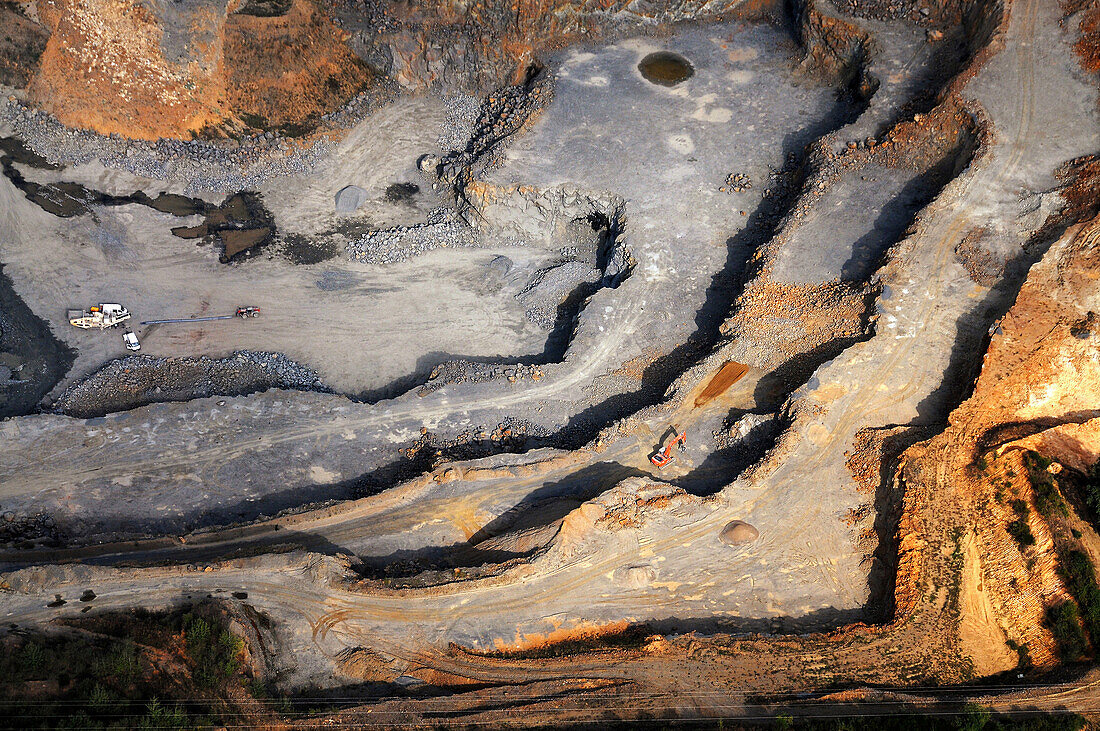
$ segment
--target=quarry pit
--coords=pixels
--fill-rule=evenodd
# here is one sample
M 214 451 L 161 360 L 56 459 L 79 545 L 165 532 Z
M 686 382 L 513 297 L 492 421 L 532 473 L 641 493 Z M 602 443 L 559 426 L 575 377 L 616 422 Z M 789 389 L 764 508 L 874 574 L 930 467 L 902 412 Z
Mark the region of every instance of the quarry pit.
M 942 687 L 1004 673 L 1028 675 L 1034 708 L 1054 708 L 1067 655 L 1049 612 L 1080 598 L 1062 564 L 1072 552 L 1100 558 L 1100 542 L 1083 488 L 1098 474 L 1096 286 L 1100 88 L 1088 58 L 1096 3 L 992 0 L 961 2 L 684 2 L 546 11 L 426 3 L 202 3 L 124 19 L 161 32 L 157 104 L 105 110 L 87 93 L 65 95 L 55 44 L 124 65 L 134 61 L 88 29 L 118 10 L 92 2 L 3 6 L 27 27 L 0 113 L 0 604 L 13 648 L 140 608 L 166 617 L 206 601 L 235 620 L 252 677 L 280 694 L 344 700 L 309 720 L 355 724 L 374 708 L 408 724 L 433 723 L 442 708 L 466 724 L 504 724 L 494 699 L 506 691 L 532 705 L 527 721 L 552 724 L 646 718 L 679 693 L 692 699 L 667 717 L 685 720 L 788 713 L 782 695 L 825 688 Z M 306 22 L 342 40 L 309 46 L 349 67 L 325 82 L 302 70 L 302 90 L 273 80 L 242 38 L 292 38 Z M 117 301 L 134 315 L 118 329 L 75 329 L 66 311 Z M 239 64 L 226 80 L 193 59 L 216 29 Z M 1015 695 L 974 690 L 967 697 L 997 710 L 1015 707 Z M 1041 487 L 1052 480 L 1066 511 L 1045 513 Z M 216 106 L 187 90 L 225 88 Z M 209 320 L 248 305 L 260 316 Z M 141 353 L 128 353 L 121 331 L 133 330 Z M 1075 665 L 1087 690 L 1093 670 Z

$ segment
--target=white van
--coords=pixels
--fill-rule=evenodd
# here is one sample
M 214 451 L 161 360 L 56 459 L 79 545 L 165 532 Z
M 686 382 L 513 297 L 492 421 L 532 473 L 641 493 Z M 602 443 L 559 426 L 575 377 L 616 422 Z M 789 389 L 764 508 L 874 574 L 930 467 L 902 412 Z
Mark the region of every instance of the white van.
M 128 331 L 122 336 L 127 349 L 131 351 L 139 351 L 141 346 L 136 335 L 132 331 Z

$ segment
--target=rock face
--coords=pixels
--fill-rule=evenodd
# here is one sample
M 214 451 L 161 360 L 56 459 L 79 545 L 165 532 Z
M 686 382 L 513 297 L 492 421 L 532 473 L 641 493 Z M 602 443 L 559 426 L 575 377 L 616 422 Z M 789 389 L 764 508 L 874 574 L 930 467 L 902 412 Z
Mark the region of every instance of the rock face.
M 322 114 L 340 107 L 370 84 L 376 75 L 345 44 L 347 36 L 338 29 L 316 0 L 292 0 L 276 15 L 256 13 L 253 5 L 232 0 L 196 0 L 187 3 L 96 0 L 40 0 L 36 5 L 38 17 L 50 34 L 27 89 L 30 102 L 54 114 L 65 125 L 136 138 L 170 137 L 188 139 L 194 134 L 219 135 L 271 129 L 298 135 L 315 127 Z
M 1083 473 L 1088 473 L 1100 460 L 1100 419 L 1091 419 L 1083 423 L 1069 423 L 1053 427 L 1022 439 L 1007 443 L 999 448 L 997 452 L 1003 452 L 1010 448 L 1036 452 L 1061 464 Z
M 367 193 L 363 188 L 353 185 L 349 185 L 338 191 L 335 196 L 335 208 L 338 213 L 351 213 L 358 209 L 365 201 L 367 197 Z
M 759 531 L 753 526 L 738 520 L 734 520 L 727 524 L 720 533 L 719 537 L 722 542 L 728 545 L 737 545 L 754 542 L 759 536 Z
M 24 12 L 0 7 L 0 19 L 19 32 L 0 40 L 11 48 L 0 63 L 0 75 L 26 90 L 28 102 L 55 115 L 64 125 L 140 139 L 234 136 L 254 132 L 276 132 L 297 136 L 313 131 L 324 115 L 341 108 L 363 91 L 396 85 L 419 90 L 433 85 L 479 91 L 521 80 L 542 51 L 664 22 L 709 18 L 740 4 L 731 0 L 690 0 L 642 5 L 628 0 L 599 0 L 502 3 L 496 0 L 384 3 L 350 0 L 327 3 L 316 0 L 34 0 Z
M 4 28 L 4 33 L 0 34 L 0 83 L 19 88 L 26 86 L 46 46 L 49 34 L 45 28 L 22 15 L 13 5 L 0 4 L 0 28 Z
M 187 136 L 190 131 L 217 124 L 225 118 L 225 83 L 219 72 L 222 34 L 226 15 L 226 0 L 207 0 L 185 4 L 157 3 L 151 6 L 130 1 L 90 0 L 60 0 L 37 3 L 38 17 L 52 33 L 28 90 L 32 102 L 50 112 L 66 125 L 140 137 Z
M 1100 219 L 1070 227 L 1030 269 L 1013 305 L 993 331 L 973 394 L 952 413 L 948 430 L 906 452 L 902 475 L 908 491 L 917 496 L 949 485 L 959 502 L 972 506 L 972 529 L 976 538 L 973 561 L 980 563 L 982 582 L 989 604 L 988 611 L 964 604 L 963 625 L 987 629 L 981 634 L 998 641 L 1000 631 L 1021 647 L 1026 644 L 1035 667 L 1049 666 L 1057 661 L 1056 643 L 1043 621 L 1049 606 L 1065 600 L 1066 593 L 1057 555 L 1077 549 L 1059 509 L 1042 514 L 1033 496 L 1032 469 L 1025 455 L 1033 451 L 1060 464 L 1043 473 L 1052 482 L 1061 465 L 1082 471 L 1091 468 L 1100 453 L 1095 407 L 1100 389 L 1100 349 L 1096 317 L 1090 317 L 1100 299 L 1100 285 L 1093 275 L 1100 261 Z M 912 539 L 902 542 L 898 586 L 906 586 L 924 548 Z M 1007 528 L 1030 503 L 1026 520 L 1034 544 L 1025 547 Z

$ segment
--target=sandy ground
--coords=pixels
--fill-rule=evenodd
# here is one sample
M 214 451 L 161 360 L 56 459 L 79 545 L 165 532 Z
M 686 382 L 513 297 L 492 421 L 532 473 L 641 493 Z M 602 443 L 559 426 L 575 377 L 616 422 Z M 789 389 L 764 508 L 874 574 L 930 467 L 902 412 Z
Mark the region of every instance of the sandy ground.
M 547 253 L 531 250 L 435 252 L 415 260 L 383 268 L 354 263 L 342 253 L 320 264 L 295 266 L 275 254 L 228 266 L 219 263 L 215 248 L 173 236 L 170 227 L 198 224 L 200 218 L 179 218 L 136 205 L 96 209 L 91 215 L 59 220 L 35 207 L 5 180 L 0 183 L 0 195 L 7 231 L 0 253 L 24 301 L 51 324 L 54 334 L 78 350 L 77 362 L 55 393 L 109 359 L 127 354 L 118 332 L 80 331 L 66 324 L 65 309 L 118 301 L 131 310 L 144 353 L 155 356 L 224 355 L 239 349 L 278 351 L 315 369 L 331 389 L 353 394 L 373 391 L 456 356 L 509 359 L 542 352 L 547 334 L 526 319 L 522 305 L 513 298 Z M 411 181 L 417 155 L 438 150 L 439 101 L 423 97 L 397 102 L 358 127 L 329 162 L 310 176 L 278 180 L 261 190 L 280 227 L 288 232 L 323 230 L 350 223 L 384 226 L 422 222 L 432 201 L 430 188 L 418 196 L 422 206 L 386 203 L 385 188 L 392 183 Z M 232 313 L 240 305 L 261 306 L 264 316 L 259 320 L 140 327 L 140 320 Z M 116 193 L 132 193 L 140 178 L 87 164 L 73 177 L 86 185 Z M 348 183 L 365 187 L 371 198 L 358 215 L 338 216 L 333 205 L 334 192 Z M 487 263 L 503 252 L 514 261 L 512 279 L 494 276 Z M 68 179 L 63 171 L 34 177 Z M 153 193 L 168 188 L 153 184 Z

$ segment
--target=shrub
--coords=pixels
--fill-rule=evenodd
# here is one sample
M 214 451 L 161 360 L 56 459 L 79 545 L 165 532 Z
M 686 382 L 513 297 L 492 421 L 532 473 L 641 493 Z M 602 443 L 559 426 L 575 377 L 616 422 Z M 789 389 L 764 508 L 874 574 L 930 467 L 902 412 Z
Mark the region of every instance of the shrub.
M 1053 463 L 1035 452 L 1028 452 L 1025 456 L 1024 460 L 1028 473 L 1029 480 L 1032 486 L 1036 507 L 1041 514 L 1050 518 L 1056 512 L 1065 515 L 1067 512 L 1055 479 L 1046 469 Z
M 238 671 L 240 664 L 239 656 L 244 648 L 243 642 L 234 636 L 219 623 L 189 614 L 184 617 L 184 632 L 186 652 L 193 665 L 193 677 L 198 685 L 209 688 L 219 686 Z
M 1060 657 L 1066 661 L 1073 661 L 1081 659 L 1085 655 L 1087 648 L 1087 641 L 1081 627 L 1077 605 L 1071 601 L 1067 601 L 1047 609 L 1045 620 L 1057 643 Z
M 1008 532 L 1016 541 L 1021 549 L 1034 545 L 1036 541 L 1026 521 L 1021 519 L 1017 519 L 1008 523 L 1007 528 Z
M 177 706 L 167 707 L 160 703 L 157 698 L 153 698 L 147 705 L 145 715 L 138 720 L 137 728 L 143 730 L 150 729 L 158 729 L 181 730 L 188 727 L 188 719 L 185 713 Z
M 1092 512 L 1094 517 L 1100 517 L 1100 462 L 1096 462 L 1089 470 L 1083 483 L 1083 496 L 1086 504 Z
M 1060 571 L 1070 593 L 1080 606 L 1085 626 L 1094 643 L 1100 641 L 1100 588 L 1097 584 L 1094 571 L 1090 560 L 1083 552 L 1074 550 L 1059 556 Z

